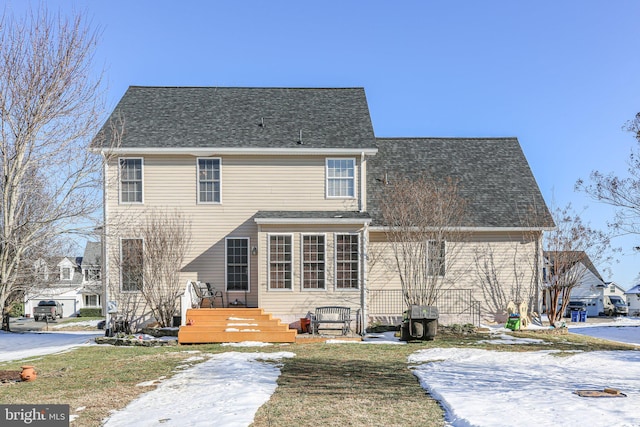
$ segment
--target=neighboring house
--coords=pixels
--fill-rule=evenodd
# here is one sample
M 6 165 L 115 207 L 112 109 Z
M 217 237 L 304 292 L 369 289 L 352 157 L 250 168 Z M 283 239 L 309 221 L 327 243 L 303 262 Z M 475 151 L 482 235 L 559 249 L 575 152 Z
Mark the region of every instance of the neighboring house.
M 32 314 L 35 306 L 42 300 L 54 300 L 63 304 L 63 317 L 78 316 L 80 308 L 101 308 L 101 302 L 103 291 L 100 275 L 101 265 L 101 243 L 88 242 L 83 257 L 62 257 L 53 261 L 37 260 L 35 267 L 40 283 L 33 286 L 25 296 L 25 314 Z
M 464 303 L 458 314 L 468 312 L 476 299 L 483 308 L 486 297 L 476 285 L 476 274 L 470 271 L 476 250 L 490 243 L 499 257 L 510 260 L 522 257 L 535 261 L 518 280 L 510 279 L 514 266 L 504 266 L 500 272 L 508 286 L 525 281 L 538 289 L 541 282 L 541 238 L 543 230 L 554 225 L 517 138 L 375 138 L 364 89 L 165 87 L 130 87 L 93 143 L 107 158 L 105 184 L 106 288 L 121 309 L 135 301 L 134 320 L 141 323 L 153 320 L 129 274 L 145 245 L 136 231 L 152 209 L 178 209 L 190 220 L 193 244 L 181 271 L 183 279 L 208 282 L 225 294 L 225 300 L 260 308 L 290 323 L 319 306 L 333 305 L 348 306 L 364 314 L 364 322 L 402 314 L 399 276 L 383 266 L 391 264 L 379 204 L 384 186 L 401 176 L 416 176 L 427 173 L 437 178 L 452 176 L 458 178 L 470 212 L 463 227 L 471 234 L 458 268 L 465 273 L 449 288 L 464 290 Z M 113 124 L 123 126 L 123 134 L 116 149 L 100 145 L 109 140 Z M 537 208 L 539 220 L 533 227 L 528 213 Z M 372 251 L 382 255 L 385 262 L 373 262 Z M 483 316 L 493 318 L 497 313 L 484 309 Z M 446 257 L 446 241 L 438 255 Z M 465 324 L 461 316 L 450 320 Z
M 608 296 L 619 296 L 626 300 L 623 289 L 613 282 L 605 282 L 601 275 L 586 253 L 577 251 L 575 256 L 569 257 L 579 260 L 571 267 L 572 271 L 568 272 L 570 276 L 578 278 L 579 282 L 572 290 L 570 296 L 570 301 L 582 301 L 586 303 L 587 307 L 587 316 L 593 317 L 605 314 L 605 306 L 611 305 Z M 549 265 L 552 265 L 553 260 L 549 253 L 545 251 L 545 280 L 549 270 Z
M 640 316 L 640 284 L 634 286 L 625 292 L 626 299 L 628 303 L 629 309 L 629 315 L 637 317 Z
M 81 267 L 83 278 L 83 285 L 80 292 L 82 296 L 82 307 L 87 308 L 102 308 L 103 287 L 102 284 L 102 244 L 99 242 L 87 242 L 84 253 L 82 258 Z

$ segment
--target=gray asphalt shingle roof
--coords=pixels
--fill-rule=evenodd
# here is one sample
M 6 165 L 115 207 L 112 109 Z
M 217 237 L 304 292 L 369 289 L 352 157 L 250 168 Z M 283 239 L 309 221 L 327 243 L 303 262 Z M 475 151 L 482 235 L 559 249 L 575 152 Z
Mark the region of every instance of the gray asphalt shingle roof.
M 84 254 L 82 258 L 82 267 L 87 268 L 93 266 L 101 266 L 102 262 L 101 261 L 102 253 L 101 242 L 87 242 L 85 248 Z
M 111 115 L 111 119 L 122 118 L 125 129 L 121 147 L 126 148 L 211 148 L 228 147 L 271 148 L 373 148 L 374 136 L 368 106 L 363 88 L 244 88 L 222 87 L 150 87 L 130 86 Z M 109 120 L 101 132 L 109 132 Z M 95 145 L 104 139 L 99 137 L 94 140 Z M 300 144 L 300 131 L 302 131 L 302 144 Z
M 553 221 L 526 159 L 516 138 L 377 138 L 378 155 L 368 158 L 367 173 L 368 210 L 373 218 L 372 225 L 383 225 L 379 204 L 384 188 L 385 173 L 390 184 L 399 177 L 417 177 L 425 174 L 439 180 L 448 176 L 459 180 L 461 196 L 467 203 L 468 217 L 465 222 L 467 227 L 513 227 L 518 228 L 531 226 L 530 208 L 537 209 L 537 226 L 552 227 Z
M 466 225 L 470 227 L 531 227 L 531 207 L 537 210 L 537 226 L 552 227 L 553 222 L 517 138 L 375 138 L 364 89 L 360 88 L 241 88 L 219 87 L 148 87 L 132 86 L 127 91 L 112 114 L 112 118 L 122 117 L 125 129 L 121 148 L 194 148 L 272 148 L 297 150 L 301 148 L 324 149 L 379 149 L 376 155 L 368 157 L 367 174 L 367 210 L 373 225 L 383 225 L 379 205 L 385 173 L 391 182 L 400 175 L 417 176 L 427 173 L 436 178 L 451 176 L 460 180 L 461 192 L 469 207 Z M 287 217 L 290 213 L 279 212 L 260 214 Z M 108 121 L 101 132 L 109 132 Z M 102 138 L 97 137 L 93 143 L 98 145 Z M 316 212 L 309 217 L 318 218 Z

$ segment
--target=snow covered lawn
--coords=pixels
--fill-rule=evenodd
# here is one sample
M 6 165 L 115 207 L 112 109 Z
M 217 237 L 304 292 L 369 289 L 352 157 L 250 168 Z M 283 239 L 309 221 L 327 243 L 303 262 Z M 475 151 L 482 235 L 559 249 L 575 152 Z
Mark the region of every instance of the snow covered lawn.
M 450 426 L 538 426 L 543 425 L 640 426 L 640 416 L 637 408 L 640 401 L 640 351 L 609 351 L 565 353 L 561 355 L 552 349 L 532 352 L 504 352 L 467 348 L 435 348 L 415 352 L 408 359 L 409 365 L 424 388 L 443 404 Z M 242 353 L 231 350 L 217 355 L 197 354 L 204 362 L 183 369 L 170 379 L 160 378 L 153 382 L 158 388 L 144 394 L 108 419 L 106 427 L 137 425 L 197 426 L 201 425 L 232 426 L 248 426 L 259 408 L 275 390 L 280 371 L 278 365 L 283 359 L 296 356 L 289 352 L 268 353 L 264 352 Z M 103 333 L 53 332 L 49 333 L 0 334 L 0 361 L 19 360 L 54 352 L 67 351 L 77 346 L 90 345 L 93 338 Z M 640 343 L 640 319 L 621 319 L 607 324 L 570 325 L 570 332 L 597 336 L 625 342 Z M 583 398 L 572 393 L 579 389 L 602 389 L 606 387 L 617 388 L 628 396 L 617 398 Z M 531 345 L 538 340 L 517 338 L 498 328 L 484 343 Z M 364 344 L 400 343 L 391 333 L 371 335 Z M 354 343 L 335 340 L 336 345 L 355 345 Z M 73 418 L 83 408 L 71 408 Z M 259 346 L 255 342 L 238 345 Z
M 422 386 L 441 402 L 447 413 L 448 421 L 454 426 L 503 426 L 538 427 L 542 425 L 554 425 L 563 426 L 582 425 L 591 427 L 608 426 L 640 426 L 638 407 L 640 399 L 640 351 L 582 352 L 560 357 L 556 351 L 516 352 L 499 352 L 487 350 L 455 348 L 420 350 L 409 357 L 409 361 Z M 584 398 L 572 393 L 579 389 L 601 390 L 605 387 L 613 387 L 622 391 L 629 397 L 609 398 Z

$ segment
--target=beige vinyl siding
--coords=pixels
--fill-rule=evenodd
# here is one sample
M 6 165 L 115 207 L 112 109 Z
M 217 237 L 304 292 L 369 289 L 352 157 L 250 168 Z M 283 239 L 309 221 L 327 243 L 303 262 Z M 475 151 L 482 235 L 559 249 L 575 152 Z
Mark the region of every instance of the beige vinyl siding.
M 132 205 L 119 203 L 118 167 L 116 158 L 109 166 L 107 207 L 109 220 L 107 244 L 112 247 L 118 244 L 118 237 L 129 237 L 135 233 L 136 223 L 143 221 L 146 214 L 153 209 L 179 209 L 191 222 L 192 245 L 182 272 L 188 278 L 212 283 L 216 289 L 225 290 L 225 237 L 250 238 L 249 249 L 258 245 L 258 227 L 253 218 L 259 210 L 358 210 L 359 186 L 359 159 L 356 159 L 355 199 L 326 199 L 325 194 L 325 157 L 315 156 L 304 157 L 296 156 L 285 157 L 263 156 L 213 156 L 221 159 L 221 204 L 207 204 L 197 203 L 197 157 L 188 155 L 182 156 L 130 156 L 144 158 L 143 179 L 144 203 Z M 258 257 L 250 254 L 250 293 L 230 292 L 225 297 L 232 301 L 237 298 L 251 306 L 263 306 L 258 297 Z M 294 272 L 298 270 L 299 252 L 295 252 Z M 110 280 L 120 280 L 114 275 L 110 275 Z M 267 253 L 263 248 L 258 256 L 262 256 Z M 294 288 L 299 289 L 299 282 L 294 282 Z
M 446 287 L 454 289 L 472 289 L 474 298 L 480 301 L 483 319 L 489 321 L 500 321 L 499 317 L 505 315 L 497 310 L 495 301 L 500 299 L 494 290 L 483 288 L 478 276 L 480 272 L 475 261 L 483 255 L 492 254 L 496 273 L 504 296 L 515 295 L 519 286 L 521 294 L 534 296 L 537 277 L 534 263 L 536 259 L 536 251 L 540 250 L 537 240 L 539 236 L 532 233 L 512 232 L 477 232 L 472 234 L 462 243 L 454 265 L 448 267 Z M 369 257 L 368 290 L 386 290 L 401 289 L 401 283 L 395 268 L 395 261 L 391 245 L 387 242 L 383 232 L 371 232 L 369 236 L 368 257 Z M 534 304 L 533 300 L 528 304 Z

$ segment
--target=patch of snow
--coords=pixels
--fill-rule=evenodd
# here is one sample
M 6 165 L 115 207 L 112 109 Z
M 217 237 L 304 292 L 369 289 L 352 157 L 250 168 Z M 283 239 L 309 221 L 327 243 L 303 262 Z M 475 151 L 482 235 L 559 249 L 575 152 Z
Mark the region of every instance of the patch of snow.
M 551 344 L 546 341 L 541 339 L 537 339 L 516 337 L 512 335 L 504 333 L 501 333 L 495 338 L 491 340 L 481 340 L 477 342 L 481 343 L 499 345 L 504 345 L 527 344 Z
M 586 419 L 588 427 L 623 426 L 638 426 L 637 403 L 640 398 L 640 351 L 605 351 L 574 353 L 560 357 L 556 351 L 520 352 L 500 352 L 478 349 L 436 348 L 415 352 L 408 360 L 421 384 L 433 397 L 440 401 L 446 411 L 448 423 L 453 426 L 507 426 L 538 427 L 542 425 L 573 425 Z M 584 398 L 572 393 L 579 389 L 601 390 L 605 387 L 613 387 L 627 394 L 627 398 Z
M 106 421 L 103 427 L 136 426 L 155 426 L 161 423 L 167 426 L 210 426 L 214 424 L 218 426 L 247 426 L 251 424 L 258 408 L 268 400 L 277 386 L 276 382 L 281 370 L 268 360 L 277 362 L 283 358 L 296 357 L 291 352 L 266 353 L 248 353 L 228 352 L 214 355 L 208 360 L 161 383 L 157 389 L 144 394 L 130 403 L 125 409 L 114 412 Z M 215 395 L 210 394 L 212 390 L 216 390 Z
M 269 343 L 250 341 L 242 341 L 244 342 L 230 343 L 222 343 L 221 346 L 236 347 L 260 347 L 271 346 L 274 344 Z

